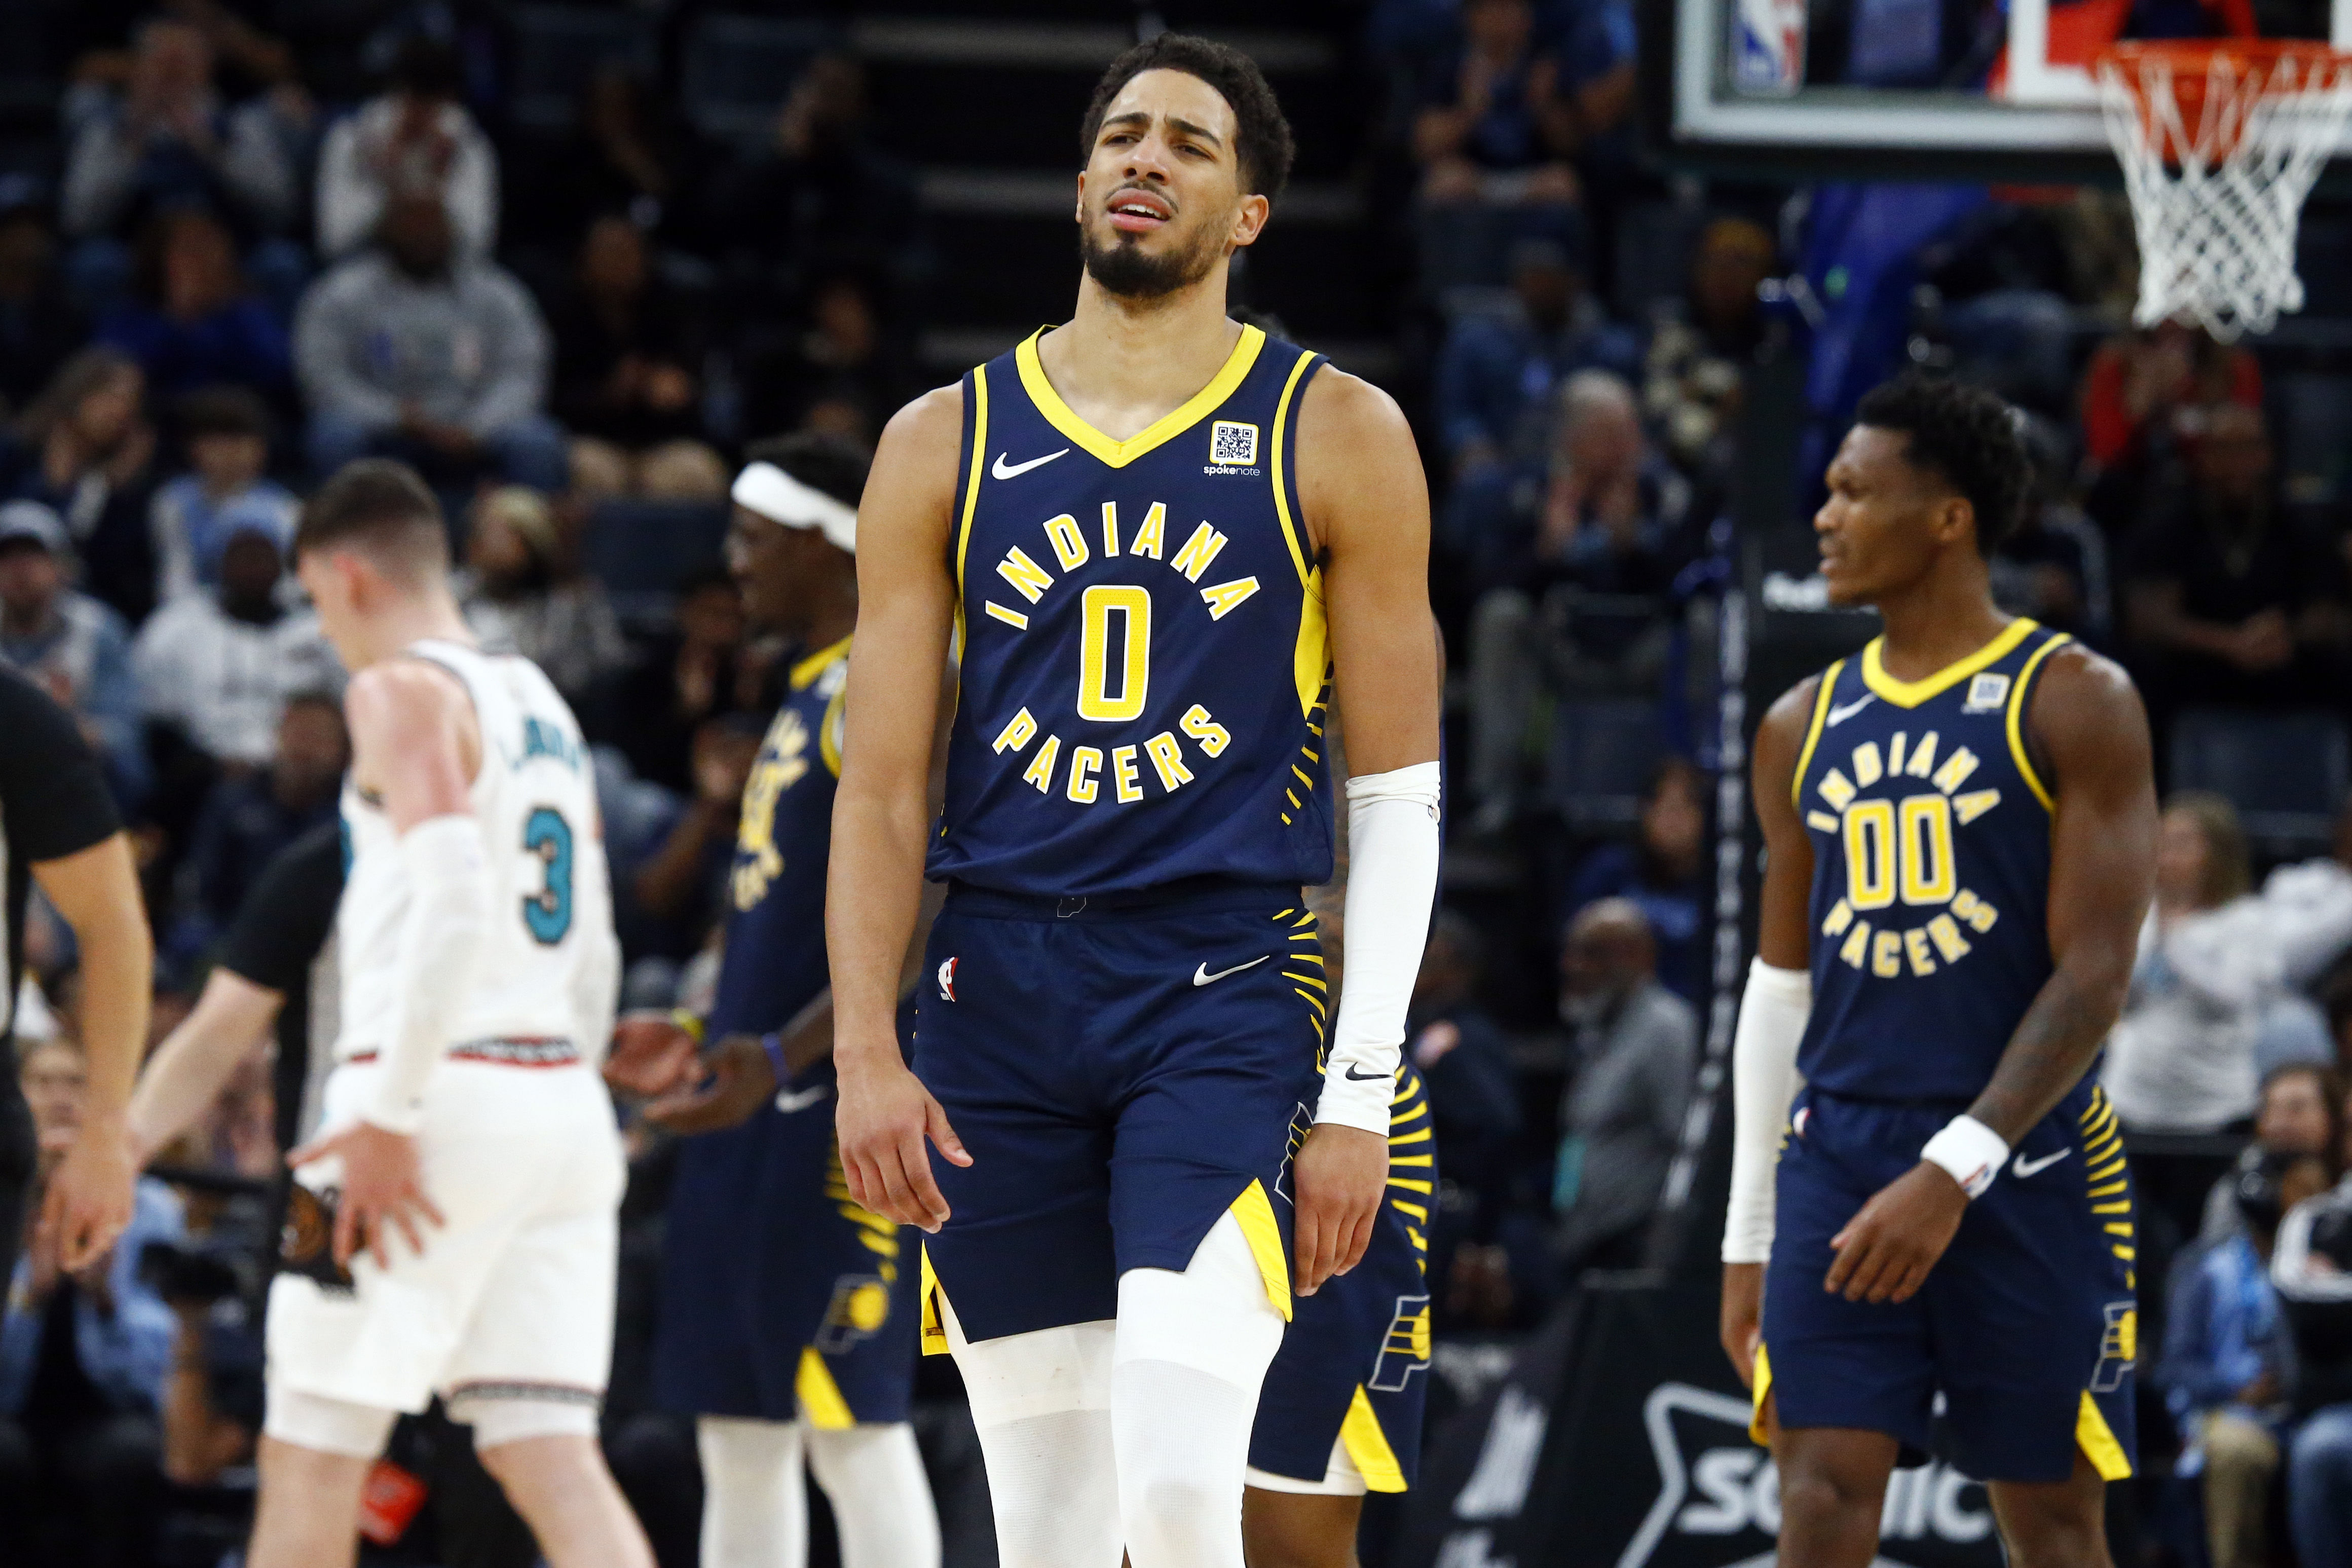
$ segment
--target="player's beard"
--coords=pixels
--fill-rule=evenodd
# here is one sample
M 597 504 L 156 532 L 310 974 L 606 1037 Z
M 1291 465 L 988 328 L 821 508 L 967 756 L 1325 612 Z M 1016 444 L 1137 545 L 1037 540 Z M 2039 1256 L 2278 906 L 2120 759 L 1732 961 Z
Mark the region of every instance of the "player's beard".
M 1203 233 L 1192 247 L 1172 248 L 1158 255 L 1148 254 L 1131 238 L 1114 231 L 1108 244 L 1098 242 L 1093 228 L 1081 226 L 1081 251 L 1086 271 L 1106 292 L 1126 299 L 1143 300 L 1160 299 L 1199 281 L 1211 270 L 1222 251 L 1214 233 Z

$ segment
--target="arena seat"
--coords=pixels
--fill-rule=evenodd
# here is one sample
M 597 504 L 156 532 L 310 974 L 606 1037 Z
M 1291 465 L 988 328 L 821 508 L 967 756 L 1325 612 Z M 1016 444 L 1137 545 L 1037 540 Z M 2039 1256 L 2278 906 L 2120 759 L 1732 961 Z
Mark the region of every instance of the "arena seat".
M 779 111 L 798 75 L 831 38 L 822 23 L 713 14 L 693 23 L 683 42 L 679 100 L 693 126 L 706 136 L 741 147 L 756 146 L 770 138 Z
M 1556 707 L 1546 763 L 1546 799 L 1574 829 L 1587 831 L 1625 828 L 1638 819 L 1642 788 L 1664 751 L 1658 703 L 1654 696 L 1565 700 Z
M 2341 719 L 2326 712 L 2270 713 L 2215 708 L 2184 710 L 2175 721 L 2169 748 L 2171 788 L 2212 790 L 2229 799 L 2238 809 L 2250 837 L 2273 855 L 2316 851 L 2328 846 L 2335 816 L 2352 784 L 2352 742 Z
M 617 499 L 601 501 L 590 512 L 581 545 L 583 570 L 604 584 L 618 615 L 635 625 L 666 621 L 676 589 L 688 574 L 719 563 L 730 513 L 725 502 L 662 501 Z
M 537 5 L 516 7 L 511 16 L 515 51 L 512 113 L 519 124 L 535 132 L 560 132 L 572 126 L 583 92 L 600 68 L 615 61 L 634 70 L 651 72 L 657 61 L 657 45 L 650 18 L 624 10 L 570 5 Z

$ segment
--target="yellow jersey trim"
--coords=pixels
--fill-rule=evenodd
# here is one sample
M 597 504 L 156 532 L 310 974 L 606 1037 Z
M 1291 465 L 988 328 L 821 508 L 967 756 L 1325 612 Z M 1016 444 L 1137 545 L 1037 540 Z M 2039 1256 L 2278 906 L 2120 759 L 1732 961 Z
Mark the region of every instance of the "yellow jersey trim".
M 1756 1353 L 1752 1388 L 1751 1419 L 1748 1434 L 1756 1444 L 1769 1447 L 1770 1441 L 1766 1421 L 1766 1403 L 1771 1388 L 1771 1371 L 1768 1353 L 1760 1341 Z
M 1866 685 L 1876 695 L 1899 707 L 1915 708 L 2006 656 L 2039 626 L 2027 617 L 2018 617 L 1984 647 L 1932 674 L 1916 681 L 1902 680 L 1888 674 L 1882 664 L 1883 636 L 1873 639 L 1863 651 L 1861 669 Z
M 1294 679 L 1304 716 L 1312 716 L 1330 665 L 1327 613 L 1319 567 L 1311 563 L 1302 536 L 1303 518 L 1294 518 L 1290 508 L 1284 454 L 1294 394 L 1306 373 L 1317 363 L 1313 354 L 1301 353 L 1292 367 L 1279 399 L 1272 432 L 1272 489 L 1279 525 L 1304 590 L 1294 654 Z
M 1279 1226 L 1262 1183 L 1255 1178 L 1229 1206 L 1242 1229 L 1259 1268 L 1268 1300 L 1287 1323 L 1293 1317 L 1289 1274 Z
M 1249 373 L 1266 338 L 1264 332 L 1255 326 L 1245 326 L 1223 365 L 1206 385 L 1178 407 L 1124 442 L 1109 437 L 1079 416 L 1053 388 L 1042 366 L 1036 343 L 1047 329 L 1041 327 L 1016 348 L 1016 362 L 1023 386 L 1040 414 L 1062 435 L 1109 467 L 1120 468 L 1188 429 L 1229 397 Z M 976 470 L 982 458 L 976 444 L 974 463 Z
M 1400 1463 L 1382 1429 L 1362 1385 L 1356 1386 L 1340 1430 L 1340 1437 L 1349 1457 L 1370 1492 L 1402 1493 L 1408 1489 Z
M 1301 542 L 1299 523 L 1295 521 L 1289 507 L 1283 455 L 1293 395 L 1304 374 L 1316 363 L 1314 354 L 1302 353 L 1290 371 L 1279 398 L 1272 431 L 1272 473 L 1275 504 L 1286 545 L 1302 584 L 1319 595 L 1318 573 L 1309 564 L 1308 554 Z
M 857 1423 L 823 1357 L 814 1347 L 803 1347 L 795 1379 L 795 1391 L 801 1409 L 812 1426 L 821 1430 L 839 1430 L 855 1426 Z
M 925 1247 L 920 1253 L 920 1352 L 925 1355 L 950 1353 L 950 1348 L 945 1330 L 940 1303 L 943 1299 L 942 1289 Z
M 791 667 L 788 676 L 788 686 L 793 692 L 804 689 L 822 675 L 824 670 L 839 658 L 845 657 L 853 637 L 844 637 L 835 643 L 803 658 Z
M 2080 1395 L 2076 1436 L 2079 1447 L 2104 1481 L 2127 1479 L 2133 1473 L 2132 1466 L 2088 1389 Z
M 2024 706 L 2033 676 L 2041 662 L 2058 647 L 2074 639 L 2062 633 L 2050 638 L 2027 659 L 2012 686 L 2006 719 L 2007 736 L 2014 764 L 2030 789 L 2046 810 L 2054 812 L 2054 799 L 2031 763 L 2023 734 Z
M 821 759 L 833 777 L 838 781 L 842 772 L 842 747 L 845 726 L 846 683 L 829 700 L 819 726 L 819 747 Z
M 976 508 L 979 487 L 984 464 L 988 412 L 986 366 L 976 366 L 972 374 L 973 400 L 971 456 L 955 548 L 954 573 L 957 596 L 954 647 L 950 654 L 960 661 L 967 645 L 964 605 L 966 554 Z
M 1801 805 L 1804 781 L 1823 729 L 1837 681 L 1845 661 L 1842 659 L 1832 664 L 1822 676 L 1808 731 L 1791 783 L 1791 804 Z

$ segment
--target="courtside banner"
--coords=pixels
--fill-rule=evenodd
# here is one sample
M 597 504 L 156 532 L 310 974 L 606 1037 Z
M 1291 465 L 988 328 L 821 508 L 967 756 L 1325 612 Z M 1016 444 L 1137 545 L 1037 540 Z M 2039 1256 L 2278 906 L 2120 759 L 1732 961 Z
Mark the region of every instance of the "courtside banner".
M 1717 1346 L 1716 1279 L 1639 1271 L 1592 1276 L 1530 1342 L 1499 1389 L 1444 1426 L 1428 1451 L 1393 1568 L 1772 1568 L 1780 1515 L 1777 1475 L 1768 1455 L 1748 1438 L 1748 1402 Z M 1895 1473 L 1885 1507 L 1878 1564 L 1892 1568 L 1999 1568 L 2001 1558 L 1984 1489 L 1939 1462 Z

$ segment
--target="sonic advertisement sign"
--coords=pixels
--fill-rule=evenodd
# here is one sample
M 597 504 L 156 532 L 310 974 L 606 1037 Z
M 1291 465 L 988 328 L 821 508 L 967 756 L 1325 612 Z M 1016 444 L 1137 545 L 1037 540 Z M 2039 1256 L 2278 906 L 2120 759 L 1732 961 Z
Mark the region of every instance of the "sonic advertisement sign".
M 1597 1280 L 1538 1337 L 1498 1391 L 1446 1425 L 1429 1456 L 1396 1562 L 1412 1568 L 1772 1568 L 1780 1516 L 1777 1473 L 1767 1453 L 1748 1437 L 1749 1405 L 1715 1345 L 1712 1281 L 1664 1284 L 1654 1274 Z M 1895 1472 L 1883 1510 L 1878 1568 L 1995 1568 L 2001 1561 L 1984 1488 L 1943 1464 Z

